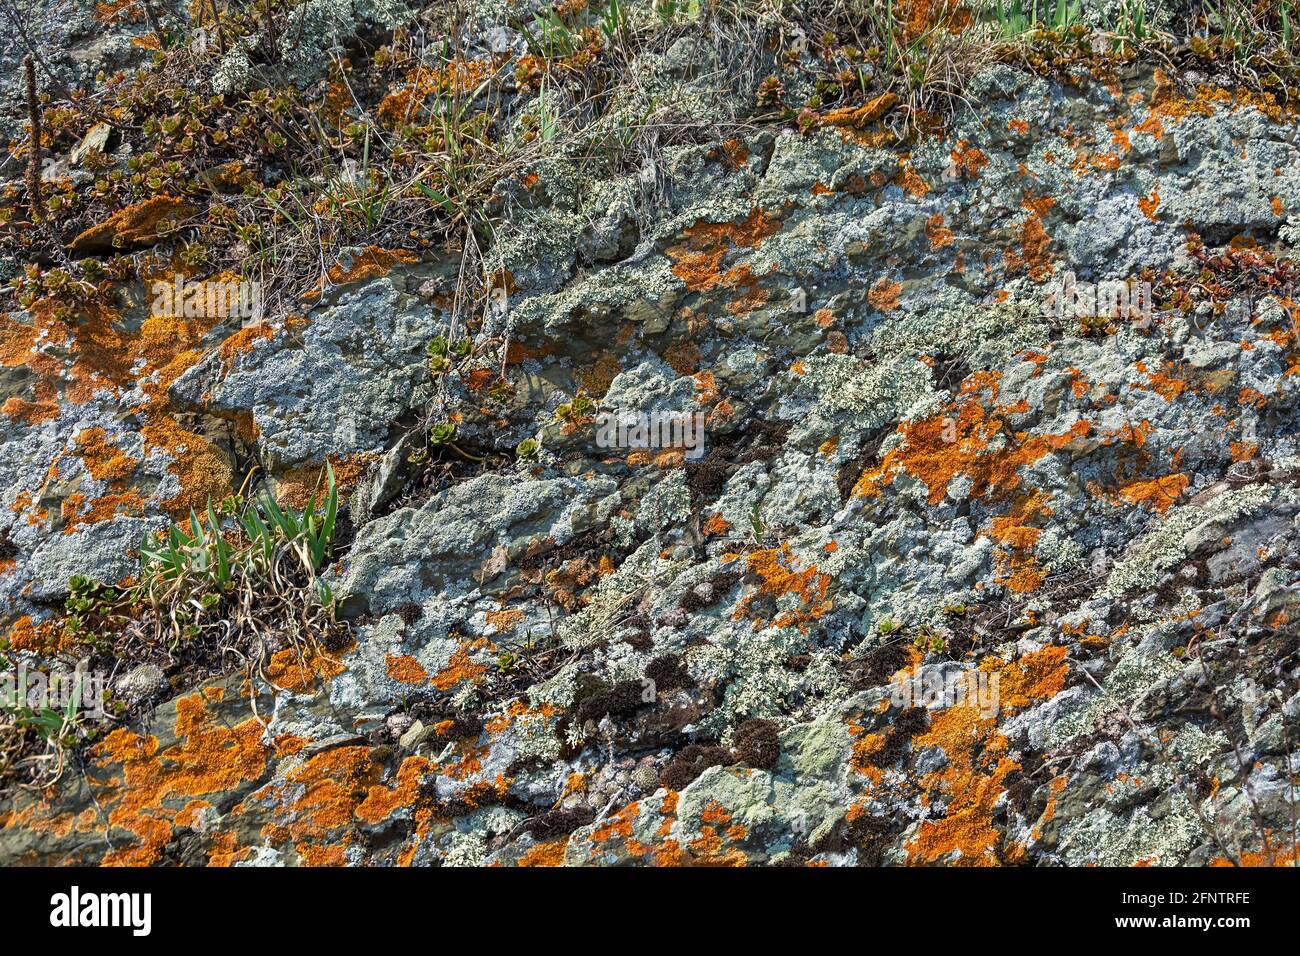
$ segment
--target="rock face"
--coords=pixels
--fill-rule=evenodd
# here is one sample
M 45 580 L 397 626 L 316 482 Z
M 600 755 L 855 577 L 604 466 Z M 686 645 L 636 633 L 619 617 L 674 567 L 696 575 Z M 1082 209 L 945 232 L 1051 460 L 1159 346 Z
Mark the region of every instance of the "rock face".
M 851 126 L 755 124 L 749 137 L 663 148 L 656 204 L 646 209 L 640 175 L 586 182 L 577 158 L 543 167 L 485 255 L 510 294 L 443 376 L 430 377 L 428 342 L 458 335 L 449 296 L 457 261 L 355 249 L 292 325 L 121 332 L 121 359 L 41 347 L 88 334 L 45 315 L 9 315 L 5 335 L 40 359 L 4 368 L 0 391 L 33 412 L 0 420 L 0 597 L 15 651 L 42 653 L 71 575 L 116 581 L 132 573 L 135 545 L 177 510 L 229 490 L 236 460 L 252 454 L 278 489 L 309 493 L 327 459 L 348 481 L 348 533 L 326 578 L 352 626 L 352 643 L 314 674 L 286 664 L 259 683 L 228 675 L 176 694 L 154 670 L 129 679 L 131 696 L 172 698 L 101 736 L 55 793 L 12 795 L 0 816 L 0 861 L 249 865 L 1103 865 L 1285 862 L 1300 745 L 1300 689 L 1293 652 L 1300 609 L 1300 316 L 1284 281 L 1300 202 L 1297 117 L 1211 86 L 1185 96 L 1152 72 L 1080 87 L 997 64 L 978 74 L 946 131 L 901 148 Z M 677 48 L 646 66 L 646 81 L 709 102 L 707 51 Z M 456 430 L 423 461 L 410 440 L 440 421 Z M 1097 283 L 1124 291 L 1119 310 L 1079 305 Z M 670 429 L 699 420 L 704 452 L 694 459 Z M 75 406 L 62 391 L 74 369 L 97 386 Z M 612 435 L 604 415 L 631 417 L 635 427 Z

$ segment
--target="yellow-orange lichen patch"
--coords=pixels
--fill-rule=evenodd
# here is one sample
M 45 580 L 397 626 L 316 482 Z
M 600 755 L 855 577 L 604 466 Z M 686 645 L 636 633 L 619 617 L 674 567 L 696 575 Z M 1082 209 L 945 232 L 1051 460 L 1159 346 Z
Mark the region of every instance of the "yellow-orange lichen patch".
M 606 821 L 595 828 L 591 836 L 592 843 L 602 844 L 616 837 L 626 840 L 630 838 L 639 808 L 639 802 L 633 801 L 611 816 Z
M 1062 691 L 1069 673 L 1066 646 L 1050 645 L 1008 663 L 994 656 L 981 662 L 980 670 L 986 673 L 995 673 L 999 675 L 1000 706 L 1004 712 L 1022 710 L 1036 702 L 1049 699 Z
M 1032 552 L 1042 531 L 1033 523 L 1051 516 L 1052 510 L 1046 505 L 1042 492 L 1035 492 L 1018 500 L 1008 514 L 993 518 L 988 534 L 1008 549 L 998 557 L 1003 576 L 999 580 L 1015 593 L 1027 593 L 1038 588 L 1042 581 L 1042 573 Z
M 107 219 L 85 230 L 72 241 L 70 248 L 75 252 L 100 252 L 150 244 L 156 241 L 162 233 L 175 228 L 190 211 L 182 201 L 172 196 L 160 195 L 122 209 L 114 213 Z
M 486 665 L 476 663 L 471 660 L 470 653 L 475 650 L 491 649 L 491 644 L 483 637 L 472 642 L 464 643 L 453 652 L 447 666 L 431 678 L 433 685 L 440 691 L 448 691 L 466 681 L 478 682 L 487 671 Z
M 952 231 L 945 227 L 943 213 L 936 213 L 927 219 L 925 227 L 925 234 L 933 249 L 938 249 L 951 245 L 954 241 L 954 235 Z
M 1008 271 L 1025 270 L 1033 281 L 1040 283 L 1046 281 L 1055 270 L 1049 251 L 1051 240 L 1043 225 L 1041 217 L 1036 214 L 1026 219 L 1019 229 L 1019 249 L 1006 249 L 1004 256 L 1004 261 Z
M 563 866 L 567 839 L 562 838 L 552 841 L 538 844 L 532 847 L 519 858 L 517 865 L 521 867 L 558 867 Z
M 968 178 L 977 178 L 988 164 L 989 160 L 985 153 L 965 140 L 959 140 L 955 147 L 951 152 L 951 159 L 956 170 Z
M 622 371 L 616 353 L 607 351 L 600 354 L 592 365 L 581 370 L 578 374 L 579 386 L 589 396 L 595 399 L 603 398 L 615 378 Z M 687 371 L 680 374 L 689 374 Z
M 882 277 L 875 282 L 868 292 L 867 298 L 872 307 L 881 312 L 890 312 L 896 310 L 899 306 L 899 301 L 903 288 L 901 284 L 890 281 L 886 278 Z
M 116 445 L 109 441 L 107 434 L 102 428 L 93 427 L 80 431 L 75 438 L 75 448 L 90 474 L 97 480 L 113 483 L 119 483 L 131 477 L 139 464 L 139 460 L 125 455 Z
M 1167 120 L 1176 122 L 1191 116 L 1209 117 L 1222 110 L 1256 109 L 1276 123 L 1292 110 L 1279 104 L 1276 97 L 1271 93 L 1253 91 L 1247 88 L 1229 89 L 1208 83 L 1197 84 L 1191 97 L 1182 96 L 1173 82 L 1162 71 L 1157 70 L 1155 75 L 1156 83 L 1152 95 L 1150 120 Z
M 1168 402 L 1172 402 L 1189 387 L 1188 381 L 1177 374 L 1179 370 L 1173 362 L 1166 360 L 1159 372 L 1151 372 L 1145 363 L 1139 360 L 1134 366 L 1136 370 L 1147 376 L 1148 382 L 1144 385 L 1137 386 L 1156 392 Z
M 138 841 L 134 846 L 116 848 L 105 856 L 103 865 L 151 865 L 159 859 L 172 834 L 176 817 L 190 799 L 231 790 L 243 783 L 254 781 L 265 772 L 268 750 L 262 742 L 263 726 L 253 716 L 232 727 L 214 718 L 202 693 L 195 693 L 176 701 L 175 733 L 180 742 L 159 753 L 159 740 L 151 735 L 143 736 L 125 728 L 115 730 L 91 752 L 99 765 L 121 767 L 98 798 L 107 808 L 108 824 L 133 834 Z
M 892 109 L 899 101 L 897 95 L 887 92 L 860 106 L 839 108 L 828 111 L 817 119 L 816 126 L 836 129 L 843 140 L 870 148 L 878 147 L 894 140 L 894 134 L 887 130 L 881 130 L 867 134 L 866 128 Z M 832 191 L 823 187 L 827 193 Z
M 252 847 L 240 847 L 235 834 L 225 833 L 218 833 L 213 836 L 212 844 L 208 852 L 208 867 L 221 868 L 229 867 L 246 859 L 252 852 Z
M 1011 432 L 1003 416 L 1010 409 L 998 409 L 990 416 L 977 397 L 967 393 L 954 412 L 898 425 L 904 441 L 887 453 L 880 466 L 864 472 L 854 489 L 856 496 L 876 495 L 902 471 L 917 477 L 927 485 L 929 503 L 933 505 L 943 500 L 951 481 L 960 475 L 970 477 L 972 484 L 970 495 L 973 501 L 1014 491 L 1021 483 L 1018 470 L 1090 434 L 1090 423 L 1080 421 L 1060 435 L 1032 435 Z
M 1237 866 L 1254 868 L 1267 867 L 1294 867 L 1300 864 L 1300 849 L 1295 842 L 1293 833 L 1284 832 L 1280 837 L 1268 828 L 1264 834 L 1260 850 L 1243 851 L 1235 861 L 1224 857 L 1216 857 L 1209 865 L 1215 867 Z
M 302 651 L 296 648 L 285 648 L 273 654 L 266 668 L 266 676 L 275 687 L 295 692 L 310 689 L 318 679 L 327 680 L 344 672 L 346 668 L 342 663 L 319 650 Z
M 367 246 L 346 265 L 337 261 L 328 271 L 327 275 L 330 282 L 336 285 L 369 280 L 387 275 L 396 265 L 416 263 L 419 256 L 406 250 L 398 249 L 387 249 L 376 246 Z
M 932 714 L 929 728 L 914 739 L 914 748 L 939 747 L 948 758 L 945 768 L 925 775 L 919 782 L 923 806 L 945 805 L 941 818 L 922 821 L 906 846 L 911 861 L 919 863 L 949 863 L 959 865 L 992 865 L 1017 859 L 1021 851 L 1014 846 L 1002 846 L 1002 836 L 992 820 L 1010 775 L 1021 768 L 1007 756 L 1008 740 L 996 731 L 996 718 L 965 702 Z M 1056 695 L 1063 689 L 1068 672 L 1065 647 L 1050 646 L 1011 662 L 988 657 L 978 666 L 981 672 L 999 675 L 1000 706 L 1004 712 L 1014 712 Z
M 65 499 L 61 507 L 61 515 L 64 521 L 63 533 L 70 534 L 80 526 L 95 524 L 110 520 L 119 515 L 131 515 L 138 516 L 143 514 L 145 502 L 138 492 L 129 490 L 119 494 L 109 494 L 92 500 L 83 508 L 85 501 L 84 495 L 74 494 Z
M 59 414 L 59 404 L 55 401 L 29 401 L 21 399 L 15 396 L 7 399 L 0 408 L 0 412 L 12 421 L 31 426 L 57 419 Z
M 257 342 L 271 339 L 275 333 L 273 329 L 267 322 L 261 322 L 256 324 L 243 327 L 226 338 L 219 347 L 219 355 L 225 367 L 229 369 L 239 355 L 251 352 Z
M 671 270 L 693 292 L 703 292 L 719 287 L 729 287 L 727 282 L 737 278 L 721 271 L 723 260 L 731 248 L 757 249 L 767 239 L 780 229 L 781 222 L 755 207 L 741 223 L 712 223 L 701 220 L 684 230 L 685 243 L 667 248 L 666 253 L 674 263 Z
M 53 617 L 37 623 L 28 615 L 22 615 L 15 619 L 4 636 L 4 642 L 12 651 L 28 651 L 46 654 L 53 654 L 63 649 L 68 643 L 68 638 L 62 626 Z
M 917 863 L 948 863 L 965 866 L 994 865 L 1000 862 L 997 851 L 1002 836 L 993 824 L 994 808 L 1005 791 L 1008 776 L 1020 766 L 1006 756 L 1006 738 L 991 732 L 992 721 L 982 718 L 974 707 L 956 706 L 932 715 L 930 728 L 914 740 L 915 747 L 939 746 L 948 757 L 948 765 L 942 770 L 925 775 L 920 782 L 932 805 L 940 799 L 947 803 L 942 818 L 922 821 L 906 846 L 911 861 Z
M 487 612 L 485 616 L 486 623 L 500 633 L 509 633 L 515 630 L 524 618 L 523 612 L 516 609 L 503 609 Z
M 770 623 L 777 627 L 797 627 L 803 631 L 809 622 L 823 617 L 831 608 L 833 602 L 826 597 L 832 576 L 818 570 L 815 564 L 801 569 L 788 544 L 784 543 L 778 548 L 757 550 L 746 555 L 747 570 L 759 579 L 758 591 L 743 598 L 734 612 L 734 619 L 750 618 L 758 627 L 764 623 L 755 606 L 760 598 L 779 599 L 786 596 L 793 596 L 798 604 L 794 610 L 782 610 Z
M 726 534 L 732 527 L 730 523 L 719 513 L 714 513 L 705 520 L 702 526 L 702 530 L 705 536 Z
M 425 683 L 429 678 L 427 671 L 414 657 L 407 655 L 396 655 L 389 653 L 386 657 L 385 667 L 387 676 L 391 679 L 403 684 L 418 685 Z
M 858 107 L 846 107 L 830 110 L 821 116 L 820 123 L 826 126 L 862 126 L 878 119 L 895 106 L 898 102 L 898 96 L 892 93 L 885 93 Z
M 1160 195 L 1158 190 L 1154 189 L 1149 197 L 1140 197 L 1138 200 L 1138 205 L 1141 212 L 1149 219 L 1154 222 L 1157 219 L 1156 212 L 1160 204 Z
M 365 798 L 356 808 L 355 815 L 359 820 L 369 823 L 378 823 L 389 818 L 397 810 L 413 806 L 420 798 L 423 779 L 432 766 L 427 758 L 416 756 L 407 756 L 399 767 L 392 788 L 376 785 L 369 788 Z
M 270 784 L 251 796 L 249 800 L 267 803 L 274 807 L 277 819 L 263 828 L 262 837 L 274 845 L 291 841 L 300 858 L 309 865 L 341 865 L 352 836 L 350 829 L 357 809 L 365 802 L 378 782 L 381 768 L 366 745 L 336 747 L 315 755 L 299 766 L 287 772 L 283 782 Z M 384 797 L 376 797 L 375 809 Z
M 900 169 L 898 183 L 907 195 L 913 198 L 921 198 L 930 192 L 930 186 L 906 160 L 900 162 Z
M 178 480 L 181 490 L 177 495 L 162 503 L 171 514 L 185 513 L 190 509 L 203 510 L 210 499 L 219 499 L 229 492 L 233 475 L 229 461 L 214 445 L 198 433 L 187 430 L 168 414 L 169 410 L 150 415 L 142 431 L 147 447 L 163 450 L 172 458 L 168 468 Z
M 1185 474 L 1173 473 L 1155 479 L 1134 481 L 1120 488 L 1118 493 L 1121 499 L 1132 505 L 1148 505 L 1163 515 L 1178 500 L 1189 485 L 1189 480 Z

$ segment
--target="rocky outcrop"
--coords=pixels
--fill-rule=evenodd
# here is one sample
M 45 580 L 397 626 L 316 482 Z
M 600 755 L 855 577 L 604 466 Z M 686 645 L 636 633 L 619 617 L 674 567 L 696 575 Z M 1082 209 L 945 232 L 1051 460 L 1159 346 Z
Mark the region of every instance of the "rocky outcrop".
M 156 864 L 845 865 L 908 864 L 1165 865 L 1289 861 L 1300 703 L 1293 647 L 1300 594 L 1297 316 L 1286 284 L 1300 198 L 1295 118 L 1267 100 L 1142 69 L 1080 87 L 1001 64 L 980 72 L 946 131 L 899 146 L 872 116 L 808 127 L 758 122 L 745 137 L 663 147 L 652 204 L 640 173 L 602 178 L 561 156 L 539 168 L 485 255 L 503 295 L 470 332 L 473 346 L 431 375 L 427 343 L 466 334 L 448 297 L 456 263 L 354 250 L 295 321 L 255 330 L 102 326 L 114 354 L 95 359 L 87 327 L 32 313 L 6 319 L 7 394 L 31 412 L 5 420 L 0 537 L 14 548 L 0 593 L 34 653 L 70 575 L 116 580 L 130 572 L 130 547 L 178 503 L 226 492 L 235 460 L 255 457 L 281 490 L 310 490 L 328 459 L 354 495 L 338 560 L 325 576 L 352 628 L 352 643 L 326 660 L 281 659 L 263 679 L 222 678 L 185 691 L 93 742 L 59 792 L 13 797 L 0 831 L 5 860 Z M 688 44 L 646 64 L 646 81 L 707 108 L 714 53 Z M 675 443 L 610 442 L 602 413 L 703 421 L 703 455 Z M 1078 308 L 1082 288 L 1122 283 L 1122 308 Z M 455 433 L 422 454 L 410 438 L 439 423 Z M 66 382 L 87 385 L 73 406 Z

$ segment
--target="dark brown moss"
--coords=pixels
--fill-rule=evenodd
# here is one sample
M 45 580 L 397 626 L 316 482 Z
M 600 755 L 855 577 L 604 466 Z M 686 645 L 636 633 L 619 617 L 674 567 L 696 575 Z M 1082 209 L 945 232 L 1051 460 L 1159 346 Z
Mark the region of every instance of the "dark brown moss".
M 648 680 L 653 681 L 657 692 L 672 690 L 688 686 L 691 682 L 691 678 L 682 661 L 677 655 L 668 654 L 657 657 L 646 667 L 645 676 Z
M 536 818 L 525 822 L 522 827 L 524 832 L 530 832 L 538 841 L 548 841 L 570 833 L 582 826 L 591 823 L 595 815 L 591 808 L 557 808 L 547 811 Z
M 610 690 L 594 695 L 583 702 L 577 710 L 576 717 L 580 725 L 585 725 L 588 720 L 598 722 L 606 716 L 615 718 L 629 716 L 642 706 L 642 684 L 638 681 L 625 681 L 617 684 Z
M 723 747 L 691 744 L 675 755 L 672 760 L 664 769 L 660 777 L 660 784 L 670 790 L 679 791 L 691 783 L 710 767 L 726 765 L 730 759 L 730 753 Z
M 767 770 L 774 766 L 781 754 L 778 726 L 773 721 L 758 719 L 750 719 L 742 723 L 736 730 L 734 749 L 738 758 L 747 765 L 754 768 Z
M 871 763 L 880 768 L 892 767 L 902 758 L 913 737 L 928 727 L 928 717 L 926 711 L 920 707 L 911 707 L 902 711 L 886 731 L 884 743 L 871 757 Z

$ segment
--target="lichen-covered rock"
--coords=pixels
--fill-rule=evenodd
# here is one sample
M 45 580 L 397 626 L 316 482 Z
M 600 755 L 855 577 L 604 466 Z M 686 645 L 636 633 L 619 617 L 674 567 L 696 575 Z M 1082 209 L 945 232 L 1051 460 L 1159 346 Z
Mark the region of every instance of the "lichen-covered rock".
M 152 703 L 87 750 L 88 777 L 60 794 L 14 796 L 0 817 L 0 860 L 47 862 L 408 865 L 1105 865 L 1287 862 L 1300 722 L 1293 647 L 1300 604 L 1300 317 L 1288 287 L 1300 194 L 1295 115 L 1242 90 L 1183 83 L 1139 64 L 1114 83 L 989 65 L 945 128 L 900 143 L 889 98 L 777 119 L 711 81 L 720 51 L 692 34 L 644 56 L 645 87 L 609 114 L 632 118 L 670 92 L 683 116 L 749 115 L 733 137 L 657 141 L 648 173 L 557 150 L 526 170 L 481 261 L 484 300 L 470 317 L 454 292 L 468 258 L 365 247 L 342 255 L 292 317 L 247 327 L 138 319 L 139 301 L 77 323 L 33 308 L 1 324 L 0 592 L 14 650 L 33 655 L 50 643 L 71 575 L 118 581 L 136 570 L 134 547 L 168 518 L 237 490 L 250 471 L 283 498 L 310 499 L 328 462 L 348 501 L 326 584 L 351 632 L 346 645 L 307 659 L 286 647 L 245 684 L 229 676 L 173 691 L 149 671 L 124 680 L 121 696 Z M 1128 311 L 1078 307 L 1080 291 L 1122 282 Z M 671 439 L 683 419 L 702 422 L 702 449 Z M 505 27 L 485 41 L 502 57 L 519 45 Z M 345 4 L 347 18 L 394 20 Z

